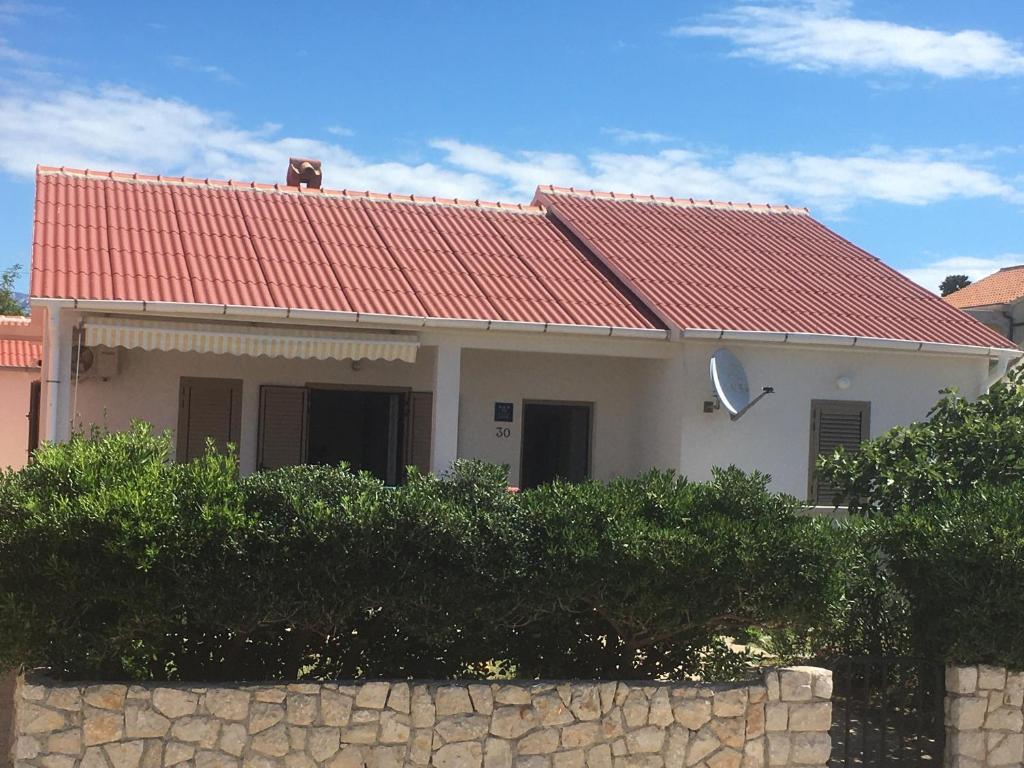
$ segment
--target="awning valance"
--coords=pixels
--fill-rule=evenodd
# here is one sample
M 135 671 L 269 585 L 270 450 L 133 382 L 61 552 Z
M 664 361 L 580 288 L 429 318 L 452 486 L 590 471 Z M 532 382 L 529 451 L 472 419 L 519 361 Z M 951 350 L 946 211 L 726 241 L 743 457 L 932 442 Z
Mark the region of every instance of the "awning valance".
M 359 332 L 202 323 L 192 323 L 116 317 L 89 317 L 84 320 L 85 344 L 99 346 L 254 356 L 278 357 L 292 359 L 357 359 L 415 362 L 419 339 L 415 334 Z

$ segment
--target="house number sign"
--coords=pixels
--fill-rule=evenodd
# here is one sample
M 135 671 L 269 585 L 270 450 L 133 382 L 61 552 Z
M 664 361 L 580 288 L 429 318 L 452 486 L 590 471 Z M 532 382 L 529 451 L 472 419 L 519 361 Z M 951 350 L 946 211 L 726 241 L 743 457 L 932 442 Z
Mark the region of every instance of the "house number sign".
M 514 407 L 512 402 L 494 402 L 494 421 L 500 423 L 495 428 L 495 436 L 504 439 L 509 438 L 511 434 L 511 429 L 506 426 L 501 426 L 501 423 L 512 423 L 514 415 Z

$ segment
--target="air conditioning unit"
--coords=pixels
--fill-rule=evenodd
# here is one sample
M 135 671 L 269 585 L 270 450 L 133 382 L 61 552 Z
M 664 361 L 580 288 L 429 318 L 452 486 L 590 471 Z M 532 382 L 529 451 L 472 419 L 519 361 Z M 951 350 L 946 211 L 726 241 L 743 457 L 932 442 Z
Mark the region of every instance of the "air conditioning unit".
M 73 377 L 77 375 L 79 381 L 92 379 L 107 380 L 117 375 L 119 362 L 117 350 L 103 347 L 81 347 L 80 354 L 78 346 L 73 346 L 71 357 L 71 372 Z

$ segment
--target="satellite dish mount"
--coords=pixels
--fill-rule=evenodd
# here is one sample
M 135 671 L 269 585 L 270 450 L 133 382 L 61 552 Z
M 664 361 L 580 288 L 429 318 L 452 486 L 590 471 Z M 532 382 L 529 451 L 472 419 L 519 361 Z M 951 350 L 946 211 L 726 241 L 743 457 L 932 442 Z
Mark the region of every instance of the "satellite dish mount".
M 710 361 L 710 377 L 718 402 L 729 412 L 731 422 L 738 420 L 758 402 L 775 391 L 773 387 L 763 387 L 761 393 L 751 399 L 747 377 L 743 364 L 730 352 L 722 347 L 713 354 Z

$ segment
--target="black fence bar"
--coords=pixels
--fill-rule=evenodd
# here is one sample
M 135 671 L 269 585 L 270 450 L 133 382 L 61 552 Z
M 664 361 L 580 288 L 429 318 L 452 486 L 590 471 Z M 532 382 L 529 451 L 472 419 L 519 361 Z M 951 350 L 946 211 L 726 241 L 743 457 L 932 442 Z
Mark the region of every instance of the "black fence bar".
M 838 657 L 825 664 L 832 669 L 834 682 L 831 768 L 937 768 L 941 765 L 945 739 L 943 705 L 945 693 L 943 664 L 914 657 L 861 657 Z

